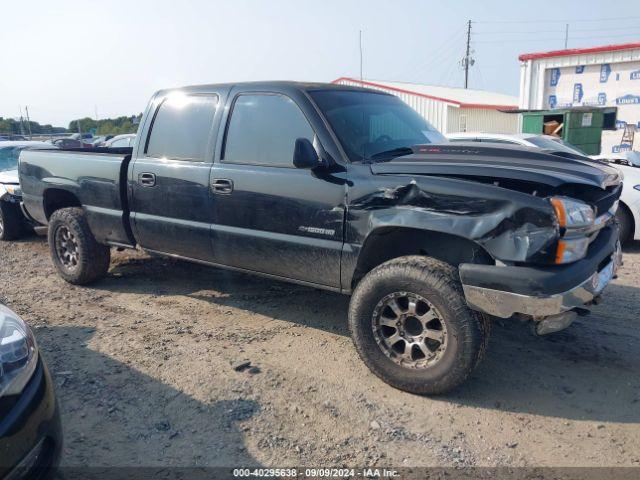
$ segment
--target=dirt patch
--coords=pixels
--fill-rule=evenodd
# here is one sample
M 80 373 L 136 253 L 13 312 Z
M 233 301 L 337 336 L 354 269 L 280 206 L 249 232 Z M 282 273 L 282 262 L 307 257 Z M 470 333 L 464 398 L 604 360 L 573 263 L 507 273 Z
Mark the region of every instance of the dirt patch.
M 487 358 L 468 383 L 452 395 L 428 398 L 396 391 L 373 376 L 357 357 L 346 328 L 348 297 L 127 251 L 114 254 L 108 278 L 89 288 L 69 286 L 54 273 L 44 239 L 33 237 L 20 242 L 0 244 L 0 296 L 32 325 L 57 384 L 65 435 L 64 466 L 178 465 L 349 466 L 640 466 L 640 245 L 629 248 L 621 276 L 607 289 L 605 302 L 565 331 L 545 338 L 532 337 L 525 326 L 504 321 L 495 326 Z

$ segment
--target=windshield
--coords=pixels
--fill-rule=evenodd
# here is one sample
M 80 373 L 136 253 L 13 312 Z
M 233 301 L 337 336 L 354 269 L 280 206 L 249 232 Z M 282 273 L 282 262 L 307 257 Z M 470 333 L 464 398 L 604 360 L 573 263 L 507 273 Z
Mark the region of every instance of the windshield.
M 25 147 L 0 147 L 0 171 L 5 171 L 18 169 L 17 168 L 20 151 Z
M 389 156 L 407 154 L 401 150 L 415 145 L 447 142 L 446 138 L 415 111 L 395 96 L 373 92 L 324 90 L 309 92 L 324 114 L 352 162 L 371 160 L 384 157 L 383 152 L 390 152 Z
M 526 139 L 536 146 L 543 149 L 561 151 L 575 154 L 584 156 L 587 155 L 576 147 L 570 144 L 565 142 L 560 138 L 555 138 L 549 137 L 540 136 L 536 137 L 531 137 Z

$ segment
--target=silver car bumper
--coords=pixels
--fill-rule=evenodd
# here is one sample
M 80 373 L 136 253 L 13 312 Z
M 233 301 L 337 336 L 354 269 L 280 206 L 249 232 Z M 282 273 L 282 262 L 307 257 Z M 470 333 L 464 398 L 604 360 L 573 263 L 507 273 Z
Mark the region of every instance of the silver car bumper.
M 618 269 L 622 264 L 622 257 L 619 244 L 610 263 L 577 286 L 565 292 L 547 296 L 531 296 L 463 284 L 464 293 L 468 305 L 474 309 L 496 317 L 509 318 L 516 314 L 523 314 L 536 318 L 540 318 L 558 315 L 589 303 L 602 293 L 607 284 L 614 278 Z

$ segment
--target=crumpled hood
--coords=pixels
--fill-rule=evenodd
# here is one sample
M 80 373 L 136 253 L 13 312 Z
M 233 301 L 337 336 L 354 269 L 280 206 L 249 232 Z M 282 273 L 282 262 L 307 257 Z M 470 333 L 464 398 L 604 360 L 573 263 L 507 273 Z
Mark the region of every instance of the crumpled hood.
M 0 173 L 0 184 L 19 184 L 18 170 L 14 170 L 2 171 Z
M 396 158 L 386 162 L 379 162 L 371 165 L 371 169 L 374 174 L 400 174 L 450 176 L 470 178 L 477 177 L 526 181 L 544 184 L 555 188 L 565 184 L 583 184 L 603 188 L 620 182 L 620 176 L 616 168 L 582 157 L 563 157 L 527 147 L 479 146 L 475 143 L 457 143 L 453 145 L 426 145 L 413 147 L 414 153 Z

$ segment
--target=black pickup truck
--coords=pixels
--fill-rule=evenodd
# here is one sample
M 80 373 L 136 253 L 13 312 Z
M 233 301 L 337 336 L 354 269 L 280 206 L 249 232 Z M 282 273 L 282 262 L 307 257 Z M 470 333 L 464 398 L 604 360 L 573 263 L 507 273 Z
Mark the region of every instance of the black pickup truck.
M 210 85 L 160 91 L 153 96 L 145 112 L 133 147 L 119 151 L 28 151 L 21 154 L 19 172 L 25 213 L 35 221 L 47 225 L 51 256 L 62 278 L 74 284 L 87 284 L 107 274 L 111 247 L 140 247 L 150 252 L 351 294 L 348 322 L 358 353 L 375 374 L 397 388 L 418 393 L 443 393 L 464 382 L 486 349 L 491 316 L 529 320 L 539 334 L 561 330 L 598 298 L 621 262 L 615 213 L 622 186 L 618 171 L 585 158 L 568 158 L 520 147 L 484 147 L 477 144 L 449 144 L 417 113 L 394 96 L 372 90 L 337 85 L 278 82 Z

